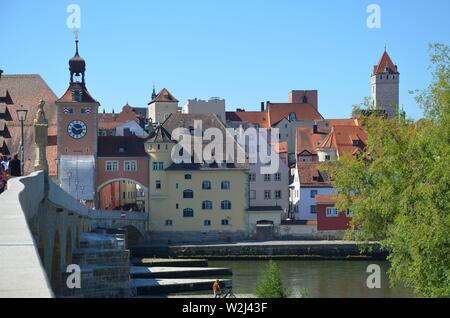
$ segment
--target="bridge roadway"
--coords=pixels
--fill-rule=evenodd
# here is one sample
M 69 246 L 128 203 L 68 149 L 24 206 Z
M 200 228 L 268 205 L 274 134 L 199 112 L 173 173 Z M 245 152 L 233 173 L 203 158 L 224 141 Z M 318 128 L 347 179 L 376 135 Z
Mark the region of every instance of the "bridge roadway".
M 0 297 L 52 297 L 60 295 L 62 284 L 62 274 L 72 261 L 72 251 L 80 246 L 80 233 L 88 232 L 97 227 L 111 229 L 124 228 L 130 237 L 137 240 L 142 238 L 147 228 L 147 213 L 92 210 L 81 204 L 62 189 L 49 178 L 45 171 L 37 171 L 28 176 L 10 179 L 8 183 L 8 190 L 0 194 Z

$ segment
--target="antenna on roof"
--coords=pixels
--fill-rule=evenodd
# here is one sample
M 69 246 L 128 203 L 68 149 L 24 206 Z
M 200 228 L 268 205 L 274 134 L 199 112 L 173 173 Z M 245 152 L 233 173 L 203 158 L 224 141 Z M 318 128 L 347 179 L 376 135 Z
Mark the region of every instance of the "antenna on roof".
M 387 49 L 387 42 L 386 40 L 384 47 L 384 50 L 386 53 Z

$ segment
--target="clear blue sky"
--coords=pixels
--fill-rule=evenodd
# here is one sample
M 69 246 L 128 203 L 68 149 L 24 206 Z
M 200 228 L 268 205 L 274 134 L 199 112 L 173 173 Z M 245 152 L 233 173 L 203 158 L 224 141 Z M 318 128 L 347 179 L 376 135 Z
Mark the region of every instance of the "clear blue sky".
M 6 74 L 29 73 L 40 73 L 59 97 L 63 94 L 69 82 L 68 60 L 74 53 L 73 35 L 66 25 L 66 6 L 72 3 L 79 4 L 81 8 L 80 53 L 87 61 L 86 79 L 89 91 L 108 111 L 119 110 L 127 101 L 134 106 L 146 106 L 150 99 L 153 82 L 158 88 L 167 87 L 183 104 L 189 98 L 208 98 L 214 96 L 226 98 L 229 111 L 242 106 L 248 110 L 259 109 L 260 101 L 285 102 L 291 89 L 319 89 L 319 111 L 327 118 L 341 118 L 350 116 L 352 106 L 370 95 L 370 75 L 373 66 L 379 59 L 387 41 L 388 51 L 401 72 L 401 102 L 410 117 L 419 118 L 422 112 L 408 93 L 409 89 L 426 88 L 430 80 L 429 72 L 428 43 L 435 42 L 449 44 L 450 18 L 450 0 L 419 1 L 408 0 L 342 0 L 338 1 L 320 0 L 309 1 L 291 0 L 264 1 L 260 0 L 172 0 L 128 1 L 42 0 L 38 1 L 12 0 L 0 0 L 0 67 Z M 366 24 L 367 17 L 366 8 L 371 2 L 381 6 L 381 29 L 369 29 Z

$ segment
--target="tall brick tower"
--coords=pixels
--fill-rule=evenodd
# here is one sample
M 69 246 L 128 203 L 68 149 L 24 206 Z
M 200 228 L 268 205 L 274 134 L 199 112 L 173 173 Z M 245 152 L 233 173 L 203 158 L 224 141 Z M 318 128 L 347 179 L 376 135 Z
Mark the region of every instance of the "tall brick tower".
M 374 104 L 374 108 L 377 109 L 384 110 L 389 117 L 397 116 L 397 113 L 399 105 L 399 84 L 400 74 L 396 65 L 392 61 L 386 49 L 385 50 L 379 62 L 374 67 L 371 79 L 372 93 L 372 100 Z
M 95 196 L 95 169 L 97 153 L 97 147 L 98 125 L 97 121 L 99 102 L 94 99 L 87 90 L 85 83 L 85 76 L 86 64 L 84 59 L 79 56 L 78 49 L 78 41 L 76 38 L 76 51 L 74 56 L 69 60 L 70 80 L 69 87 L 63 96 L 56 101 L 58 130 L 57 140 L 58 148 L 58 176 L 61 187 L 78 200 L 82 200 L 89 204 L 93 204 Z

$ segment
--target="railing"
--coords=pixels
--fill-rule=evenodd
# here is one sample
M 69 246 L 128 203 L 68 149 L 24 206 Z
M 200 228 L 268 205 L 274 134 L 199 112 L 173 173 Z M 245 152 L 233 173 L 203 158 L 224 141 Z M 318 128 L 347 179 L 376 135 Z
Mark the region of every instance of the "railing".
M 90 210 L 89 212 L 89 216 L 91 219 L 98 220 L 124 220 L 143 221 L 147 221 L 148 217 L 148 214 L 144 212 L 128 211 L 106 210 Z

